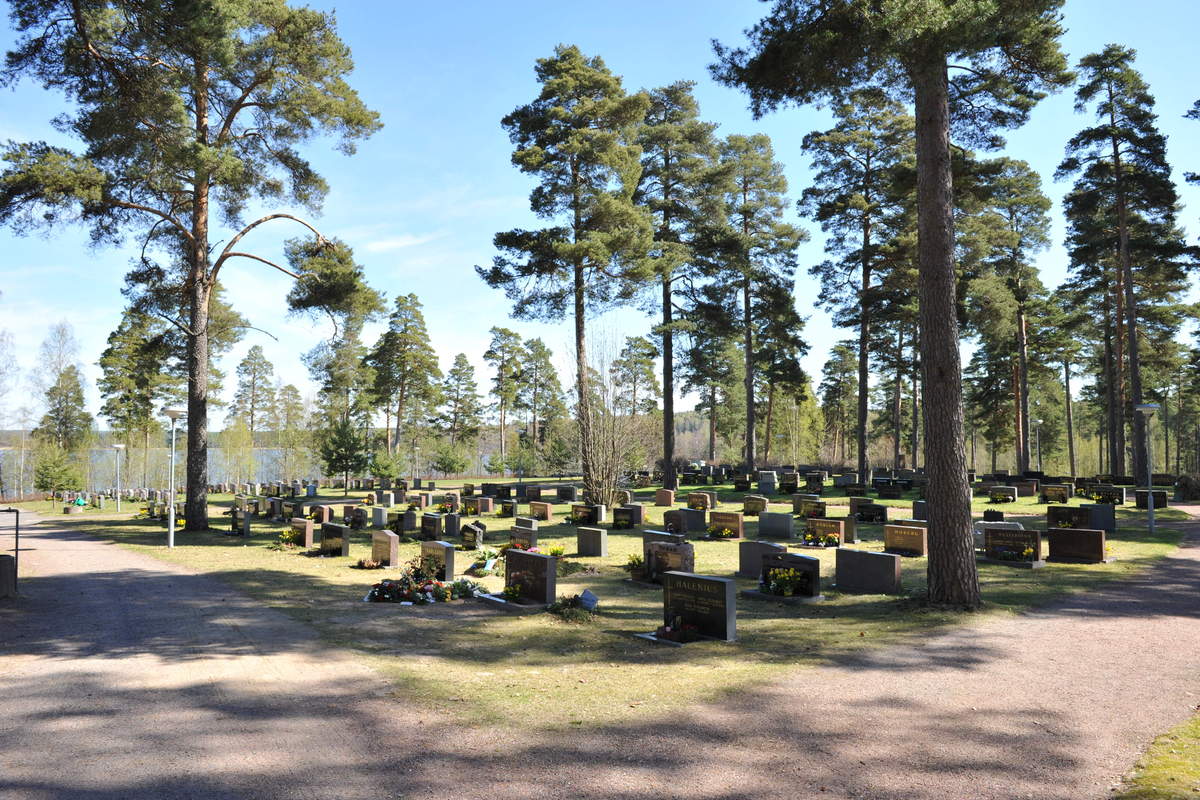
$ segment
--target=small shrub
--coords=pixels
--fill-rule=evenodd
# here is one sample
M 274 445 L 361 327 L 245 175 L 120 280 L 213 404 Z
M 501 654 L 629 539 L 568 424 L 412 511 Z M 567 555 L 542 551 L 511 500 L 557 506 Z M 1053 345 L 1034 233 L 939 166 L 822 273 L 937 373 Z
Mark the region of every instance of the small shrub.
M 361 558 L 357 563 L 356 568 L 370 570 L 383 568 L 383 563 L 369 558 Z
M 593 622 L 597 611 L 584 608 L 579 594 L 568 596 L 564 595 L 548 607 L 549 611 L 563 619 L 566 623 L 583 624 Z

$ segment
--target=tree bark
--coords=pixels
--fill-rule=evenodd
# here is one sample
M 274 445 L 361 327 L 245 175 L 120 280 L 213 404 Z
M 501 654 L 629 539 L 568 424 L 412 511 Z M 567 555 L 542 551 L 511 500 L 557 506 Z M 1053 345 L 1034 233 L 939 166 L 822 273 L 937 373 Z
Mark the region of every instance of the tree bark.
M 1017 306 L 1017 335 L 1018 377 L 1017 386 L 1019 402 L 1019 424 L 1018 472 L 1023 473 L 1029 470 L 1031 461 L 1028 368 L 1028 348 L 1027 325 L 1024 302 L 1020 301 Z
M 708 452 L 708 460 L 712 462 L 716 461 L 716 444 L 717 432 L 716 415 L 717 389 L 715 384 L 710 386 L 709 411 L 709 429 Z
M 895 367 L 892 403 L 893 449 L 893 461 L 892 468 L 897 471 L 901 466 L 902 416 L 902 373 L 903 351 L 903 333 L 898 329 L 895 356 Z M 860 480 L 869 483 L 869 479 L 860 476 Z
M 748 274 L 743 281 L 743 344 L 745 351 L 745 369 L 744 388 L 746 400 L 745 445 L 745 459 L 748 472 L 754 473 L 756 466 L 756 415 L 754 393 L 754 371 L 751 293 L 751 281 Z
M 209 344 L 208 315 L 211 286 L 208 272 L 209 180 L 207 173 L 202 172 L 194 177 L 192 201 L 192 232 L 190 273 L 187 287 L 190 331 L 187 340 L 186 354 L 188 374 L 185 531 L 208 530 L 207 482 L 208 472 L 207 458 L 208 451 L 207 387 L 209 374 Z M 205 65 L 197 58 L 194 77 L 195 130 L 198 143 L 203 147 L 208 142 L 208 121 L 207 74 Z
M 1111 433 L 1112 441 L 1109 449 L 1114 455 L 1110 468 L 1114 476 L 1123 476 L 1127 474 L 1126 465 L 1126 419 L 1128 408 L 1125 381 L 1125 335 L 1122 329 L 1122 321 L 1125 315 L 1124 271 L 1118 265 L 1115 297 L 1116 301 L 1116 311 L 1113 323 L 1115 346 L 1115 362 L 1114 369 L 1116 400 L 1113 410 L 1114 418 L 1114 427 Z
M 916 119 L 919 283 L 921 362 L 925 403 L 925 457 L 929 524 L 928 592 L 931 603 L 974 608 L 980 604 L 963 433 L 964 425 L 954 249 L 952 176 L 950 161 L 948 86 L 945 53 L 927 53 L 913 68 Z
M 772 431 L 774 400 L 776 388 L 774 381 L 771 381 L 768 388 L 768 401 L 766 418 L 764 436 L 765 434 L 765 443 L 763 451 L 763 455 L 764 463 L 771 464 L 770 457 L 772 442 Z
M 869 247 L 871 232 L 870 214 L 864 213 L 861 274 L 859 339 L 858 348 L 858 388 L 856 429 L 857 467 L 861 482 L 867 482 L 868 465 L 867 452 L 867 430 L 869 407 L 869 348 L 870 322 L 867 298 L 870 286 L 871 270 Z
M 912 345 L 913 363 L 914 368 L 911 377 L 912 382 L 911 449 L 911 461 L 910 468 L 914 470 L 918 469 L 919 437 L 920 403 L 921 402 L 919 386 L 918 357 L 917 347 L 918 343 L 914 340 Z
M 1064 359 L 1063 365 L 1064 373 L 1065 405 L 1070 474 L 1073 478 L 1078 476 L 1076 465 L 1073 418 L 1073 406 L 1070 381 L 1071 375 L 1070 362 Z
M 662 345 L 663 429 L 663 488 L 674 490 L 678 485 L 674 462 L 675 446 L 673 351 L 673 331 L 672 278 L 668 273 L 662 277 L 662 316 L 663 322 Z

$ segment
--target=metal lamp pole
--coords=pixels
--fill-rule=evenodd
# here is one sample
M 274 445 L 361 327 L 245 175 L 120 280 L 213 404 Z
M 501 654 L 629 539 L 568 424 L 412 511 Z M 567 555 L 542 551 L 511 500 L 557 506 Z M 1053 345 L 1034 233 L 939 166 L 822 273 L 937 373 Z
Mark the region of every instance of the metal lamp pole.
M 1153 489 L 1152 474 L 1153 459 L 1151 453 L 1152 438 L 1150 434 L 1150 426 L 1152 418 L 1159 408 L 1158 404 L 1143 404 L 1137 406 L 1136 410 L 1143 415 L 1145 436 L 1148 525 L 1148 532 L 1152 537 L 1155 533 L 1155 513 Z
M 121 480 L 120 476 L 121 458 L 123 452 L 125 448 L 125 444 L 112 444 L 116 457 L 116 509 L 119 514 L 121 511 Z
M 168 548 L 174 548 L 175 520 L 175 502 L 176 498 L 175 479 L 175 458 L 176 426 L 177 420 L 186 414 L 185 410 L 177 408 L 168 408 L 163 411 L 171 421 L 170 438 L 170 456 L 168 510 Z

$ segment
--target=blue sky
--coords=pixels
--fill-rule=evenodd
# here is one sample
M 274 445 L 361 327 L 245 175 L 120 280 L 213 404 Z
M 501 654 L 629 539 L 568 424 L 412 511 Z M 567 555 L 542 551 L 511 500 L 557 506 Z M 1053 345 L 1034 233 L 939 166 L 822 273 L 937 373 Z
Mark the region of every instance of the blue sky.
M 557 43 L 572 43 L 604 59 L 630 90 L 660 86 L 681 79 L 694 79 L 703 117 L 719 124 L 718 134 L 766 132 L 787 169 L 792 197 L 799 197 L 811 174 L 799 146 L 804 134 L 830 124 L 825 111 L 794 107 L 753 121 L 742 94 L 713 83 L 707 73 L 713 37 L 732 44 L 766 9 L 751 0 L 613 0 L 596 3 L 510 1 L 506 3 L 358 3 L 337 8 L 339 28 L 358 65 L 351 81 L 369 105 L 381 112 L 385 128 L 347 159 L 317 141 L 305 151 L 332 185 L 318 228 L 349 241 L 373 285 L 391 297 L 413 291 L 419 296 L 444 370 L 461 351 L 477 365 L 481 387 L 488 379 L 481 357 L 492 325 L 505 325 L 548 342 L 566 375 L 571 340 L 569 326 L 512 321 L 503 293 L 489 289 L 475 276 L 474 265 L 490 263 L 494 232 L 533 223 L 526 201 L 532 182 L 510 165 L 511 146 L 498 122 L 505 113 L 535 97 L 534 60 L 549 55 Z M 14 335 L 23 367 L 33 369 L 38 345 L 52 322 L 70 320 L 81 343 L 80 359 L 92 380 L 99 374 L 95 363 L 124 306 L 120 291 L 131 249 L 90 249 L 83 231 L 62 229 L 49 238 L 21 238 L 0 230 L 0 326 Z M 1200 123 L 1181 119 L 1200 94 L 1193 34 L 1200 24 L 1200 5 L 1188 0 L 1069 0 L 1065 46 L 1073 61 L 1114 41 L 1139 51 L 1138 66 L 1150 84 L 1180 183 L 1183 171 L 1200 171 Z M 239 310 L 276 339 L 252 330 L 223 364 L 229 374 L 249 346 L 259 343 L 273 361 L 281 379 L 311 390 L 300 356 L 328 333 L 321 324 L 286 316 L 287 278 L 244 259 L 225 268 L 224 283 Z M 1042 174 L 1055 205 L 1054 246 L 1039 258 L 1046 284 L 1062 281 L 1066 266 L 1059 201 L 1068 186 L 1051 181 L 1066 140 L 1088 121 L 1074 112 L 1069 91 L 1043 101 L 1026 127 L 1010 134 L 1007 154 L 1027 160 Z M 54 139 L 48 121 L 63 110 L 61 97 L 27 83 L 0 94 L 0 139 Z M 819 286 L 804 274 L 795 293 L 812 350 L 803 363 L 816 382 L 830 345 L 851 333 L 835 329 L 813 303 Z M 647 332 L 652 320 L 634 309 L 609 312 L 592 323 L 597 339 L 617 345 L 624 336 Z M 282 225 L 252 234 L 253 251 L 272 259 L 297 228 Z M 1200 191 L 1181 185 L 1190 240 L 1200 231 Z M 820 231 L 802 221 L 813 237 L 800 251 L 804 269 L 822 259 Z M 7 49 L 13 33 L 0 30 L 0 44 Z M 89 403 L 95 411 L 100 398 L 89 386 Z

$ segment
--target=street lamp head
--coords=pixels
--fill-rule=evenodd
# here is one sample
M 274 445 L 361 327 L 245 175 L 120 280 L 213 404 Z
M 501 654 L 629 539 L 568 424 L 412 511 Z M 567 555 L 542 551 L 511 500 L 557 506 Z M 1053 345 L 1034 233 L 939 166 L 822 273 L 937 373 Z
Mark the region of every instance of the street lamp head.
M 171 420 L 177 420 L 186 415 L 186 410 L 172 407 L 163 409 L 163 413 Z
M 1140 404 L 1135 407 L 1137 411 L 1147 417 L 1152 417 L 1160 407 L 1158 404 Z
M 1034 419 L 1035 425 L 1036 425 L 1040 427 L 1043 423 L 1043 419 L 1036 419 L 1035 421 Z
M 126 445 L 122 443 L 112 444 L 112 447 L 114 450 L 121 451 L 125 449 Z

